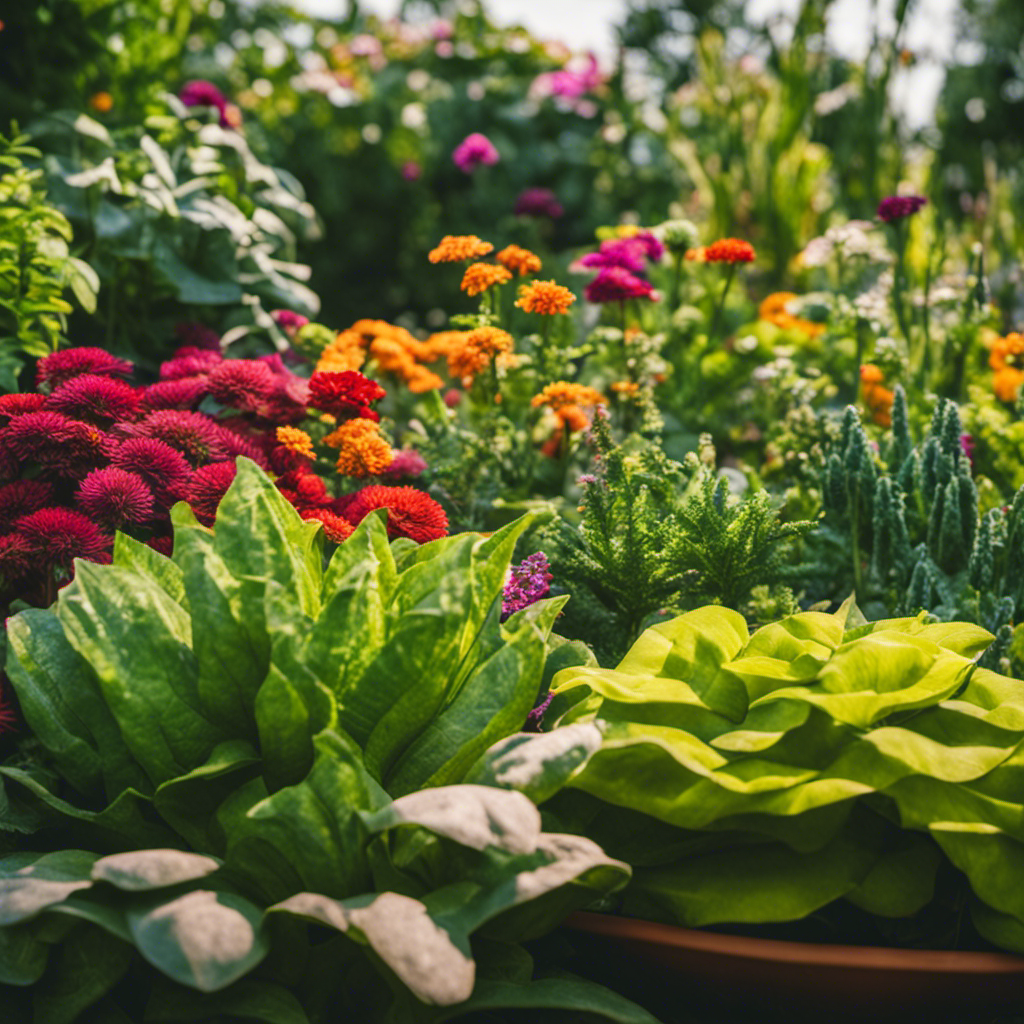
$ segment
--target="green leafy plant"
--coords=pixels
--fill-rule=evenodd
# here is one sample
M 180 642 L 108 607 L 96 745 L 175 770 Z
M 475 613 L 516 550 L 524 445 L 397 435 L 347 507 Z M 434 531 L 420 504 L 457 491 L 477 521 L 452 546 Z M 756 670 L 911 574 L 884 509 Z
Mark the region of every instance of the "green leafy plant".
M 1024 855 L 1018 776 L 1024 728 L 1024 684 L 975 665 L 993 636 L 974 624 L 895 619 L 857 626 L 851 600 L 835 615 L 803 611 L 749 634 L 742 616 L 725 608 L 701 608 L 647 630 L 614 670 L 579 665 L 555 676 L 549 720 L 576 729 L 575 742 L 551 754 L 561 726 L 542 738 L 533 757 L 529 740 L 493 753 L 489 770 L 500 783 L 498 756 L 516 755 L 525 767 L 516 776 L 526 788 L 547 773 L 546 796 L 568 781 L 547 805 L 555 817 L 590 835 L 636 867 L 621 907 L 630 915 L 665 918 L 690 926 L 795 921 L 853 905 L 888 936 L 925 942 L 955 942 L 964 909 L 985 939 L 1010 949 L 1024 950 L 1024 906 L 1015 877 Z
M 310 1024 L 353 1016 L 370 1021 L 440 1021 L 479 1009 L 524 1005 L 585 1010 L 624 1024 L 651 1022 L 644 1011 L 579 979 L 534 978 L 530 957 L 514 943 L 548 929 L 567 911 L 623 885 L 630 870 L 584 837 L 543 832 L 536 807 L 523 795 L 463 782 L 488 745 L 521 728 L 541 686 L 548 633 L 562 600 L 542 601 L 500 623 L 502 580 L 523 520 L 488 538 L 467 534 L 422 546 L 388 541 L 382 519 L 369 516 L 323 568 L 317 525 L 304 522 L 256 465 L 243 459 L 211 533 L 178 505 L 173 560 L 119 534 L 112 566 L 80 562 L 52 609 L 24 611 L 9 623 L 7 669 L 29 731 L 0 773 L 0 983 L 7 1020 L 49 1024 L 87 1019 L 173 1022 L 237 1016 Z
M 812 529 L 809 522 L 783 523 L 764 490 L 739 499 L 730 493 L 728 477 L 715 473 L 715 453 L 708 437 L 702 438 L 700 456 L 691 454 L 683 464 L 669 460 L 657 446 L 645 445 L 635 452 L 629 442 L 613 446 L 606 418 L 596 417 L 593 432 L 598 473 L 583 483 L 582 522 L 577 530 L 562 520 L 556 527 L 553 572 L 573 596 L 561 632 L 590 641 L 603 660 L 614 660 L 637 638 L 646 619 L 660 609 L 680 609 L 712 601 L 739 608 L 757 587 L 782 585 L 784 545 Z
M 18 376 L 26 358 L 39 358 L 55 351 L 65 339 L 67 317 L 74 309 L 64 296 L 69 288 L 86 313 L 95 311 L 99 279 L 90 266 L 70 253 L 72 230 L 68 220 L 47 200 L 42 171 L 27 167 L 25 161 L 38 160 L 40 153 L 28 145 L 29 136 L 17 135 L 9 141 L 0 136 L 0 322 L 0 391 L 18 391 Z

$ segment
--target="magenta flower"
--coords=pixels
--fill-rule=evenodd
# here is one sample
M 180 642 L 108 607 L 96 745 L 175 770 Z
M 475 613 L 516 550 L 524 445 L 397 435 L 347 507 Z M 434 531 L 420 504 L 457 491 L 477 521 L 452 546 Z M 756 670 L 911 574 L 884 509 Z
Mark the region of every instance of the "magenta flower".
M 594 280 L 589 283 L 585 291 L 585 299 L 590 303 L 622 302 L 632 299 L 647 298 L 654 299 L 656 295 L 652 285 L 644 279 L 636 276 L 623 268 L 613 266 L 602 269 Z
M 211 370 L 208 380 L 210 394 L 223 405 L 247 411 L 254 411 L 275 392 L 274 374 L 267 364 L 258 360 L 227 360 L 220 363 Z
M 91 424 L 70 418 L 56 411 L 41 410 L 13 417 L 10 422 L 0 433 L 0 447 L 22 462 L 33 462 L 44 468 L 74 476 L 82 475 L 95 465 L 108 448 L 108 436 Z
M 205 350 L 188 347 L 179 350 L 175 353 L 173 358 L 162 363 L 159 372 L 161 381 L 174 380 L 196 376 L 209 373 L 223 361 L 219 351 Z
M 503 621 L 513 614 L 543 598 L 549 593 L 552 576 L 546 555 L 542 551 L 529 556 L 518 565 L 512 566 L 503 593 L 501 619 Z
M 185 84 L 179 92 L 179 98 L 186 107 L 209 107 L 218 110 L 220 126 L 226 128 L 231 126 L 227 113 L 228 107 L 228 102 L 221 90 L 212 83 L 205 80 L 194 80 Z
M 50 484 L 39 480 L 18 480 L 0 486 L 0 530 L 5 530 L 11 527 L 14 521 L 49 504 L 53 498 L 53 489 Z
M 142 394 L 142 406 L 145 411 L 153 411 L 161 409 L 193 409 L 208 392 L 207 379 L 205 375 L 194 376 L 161 381 L 144 388 Z
M 132 438 L 121 444 L 111 455 L 111 465 L 122 468 L 142 478 L 153 491 L 161 505 L 169 505 L 182 498 L 192 471 L 183 454 L 164 442 L 155 438 Z
M 119 425 L 118 429 L 125 437 L 148 438 L 162 441 L 183 455 L 194 467 L 206 462 L 222 459 L 227 456 L 220 429 L 216 422 L 202 413 L 177 410 L 159 410 L 149 414 L 137 423 Z
M 575 66 L 571 65 L 556 71 L 541 73 L 533 82 L 530 91 L 541 96 L 552 95 L 567 99 L 577 99 L 599 87 L 603 80 L 596 57 L 591 53 L 582 62 L 574 61 Z
M 80 374 L 55 387 L 46 400 L 44 408 L 54 410 L 76 419 L 107 426 L 114 421 L 131 418 L 136 414 L 139 404 L 139 394 L 135 388 L 119 380 L 97 374 Z
M 194 473 L 188 487 L 186 499 L 199 521 L 208 526 L 213 524 L 220 503 L 236 476 L 236 467 L 234 463 L 225 461 L 203 466 Z
M 36 412 L 42 408 L 46 400 L 46 396 L 38 393 L 11 393 L 0 395 L 0 417 L 8 418 L 30 412 Z
M 153 514 L 154 498 L 150 489 L 138 475 L 117 467 L 106 467 L 90 472 L 80 483 L 75 496 L 79 508 L 95 521 L 109 528 L 123 529 L 126 525 L 143 523 Z
M 92 347 L 83 347 L 59 351 L 40 359 L 37 365 L 37 381 L 39 385 L 49 385 L 51 389 L 71 378 L 86 373 L 107 376 L 129 376 L 133 369 L 133 363 L 119 359 L 100 348 Z
M 580 265 L 587 268 L 598 268 L 619 267 L 633 274 L 643 274 L 646 270 L 647 251 L 642 242 L 634 238 L 603 240 L 597 252 L 587 253 L 579 261 Z
M 916 213 L 929 201 L 925 198 L 920 196 L 892 196 L 883 199 L 880 203 L 877 211 L 878 217 L 886 223 L 890 223 L 901 220 Z
M 276 325 L 287 334 L 292 335 L 300 329 L 310 323 L 309 318 L 291 310 L 283 309 L 273 311 L 270 315 Z
M 25 538 L 31 548 L 34 562 L 43 559 L 49 567 L 57 568 L 66 573 L 70 571 L 72 560 L 77 557 L 94 560 L 105 554 L 110 542 L 95 523 L 80 513 L 69 509 L 57 507 L 46 507 L 21 518 L 15 524 L 15 532 Z
M 419 452 L 413 449 L 403 449 L 396 452 L 391 463 L 381 476 L 390 479 L 418 477 L 427 468 L 427 464 Z
M 408 161 L 403 164 L 401 171 L 402 176 L 405 180 L 410 181 L 418 180 L 422 174 L 422 169 L 420 164 L 414 161 Z
M 557 219 L 563 216 L 564 209 L 553 192 L 543 188 L 532 188 L 524 191 L 520 194 L 515 203 L 514 212 L 517 216 L 542 217 Z
M 500 158 L 498 151 L 486 136 L 479 133 L 472 133 L 456 147 L 452 155 L 453 161 L 460 170 L 471 175 L 480 165 L 493 165 L 498 163 Z

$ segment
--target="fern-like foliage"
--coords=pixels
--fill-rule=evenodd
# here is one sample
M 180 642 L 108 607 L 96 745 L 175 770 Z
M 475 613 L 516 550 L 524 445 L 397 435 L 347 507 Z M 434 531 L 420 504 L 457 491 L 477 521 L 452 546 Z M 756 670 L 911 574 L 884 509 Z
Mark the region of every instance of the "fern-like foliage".
M 582 478 L 581 523 L 577 529 L 561 519 L 550 529 L 545 548 L 551 552 L 554 576 L 572 595 L 559 632 L 591 643 L 602 663 L 618 660 L 655 612 L 674 613 L 703 604 L 720 603 L 740 609 L 756 588 L 778 588 L 784 573 L 784 553 L 790 541 L 812 529 L 812 523 L 782 523 L 766 492 L 739 499 L 730 493 L 727 479 L 716 472 L 714 450 L 708 439 L 702 439 L 700 455 L 692 454 L 680 465 L 652 444 L 613 444 L 607 421 L 598 415 L 592 431 L 597 473 Z

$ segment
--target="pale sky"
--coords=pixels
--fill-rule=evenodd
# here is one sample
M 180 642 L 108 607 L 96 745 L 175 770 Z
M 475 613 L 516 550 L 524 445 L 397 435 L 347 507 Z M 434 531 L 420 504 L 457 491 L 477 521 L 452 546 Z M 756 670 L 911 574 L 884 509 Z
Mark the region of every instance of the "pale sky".
M 537 37 L 562 41 L 572 48 L 608 55 L 613 47 L 613 25 L 621 19 L 627 7 L 627 0 L 487 0 L 486 7 L 497 22 L 504 24 L 522 23 Z M 942 64 L 950 59 L 954 44 L 954 16 L 959 0 L 915 0 L 905 36 L 906 46 L 918 56 L 918 63 L 911 71 L 902 71 L 893 88 L 893 100 L 905 110 L 912 125 L 919 127 L 929 123 L 943 78 Z M 835 51 L 854 60 L 863 58 L 869 46 L 870 0 L 836 0 L 830 12 L 828 34 Z M 801 0 L 748 0 L 748 18 L 757 23 L 779 14 L 791 14 L 799 8 Z M 340 16 L 348 10 L 348 0 L 296 0 L 300 7 L 323 17 Z M 363 9 L 385 16 L 395 15 L 399 0 L 359 0 Z M 897 0 L 880 0 L 879 6 L 889 20 Z

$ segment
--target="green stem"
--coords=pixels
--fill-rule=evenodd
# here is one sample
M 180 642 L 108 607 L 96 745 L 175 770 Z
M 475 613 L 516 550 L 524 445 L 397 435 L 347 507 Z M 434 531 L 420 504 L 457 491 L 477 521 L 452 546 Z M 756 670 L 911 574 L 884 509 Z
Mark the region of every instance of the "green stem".
M 729 264 L 726 274 L 724 285 L 719 299 L 713 314 L 708 336 L 709 347 L 715 340 L 717 335 L 719 324 L 724 308 L 726 299 L 735 275 L 736 268 L 736 264 Z

